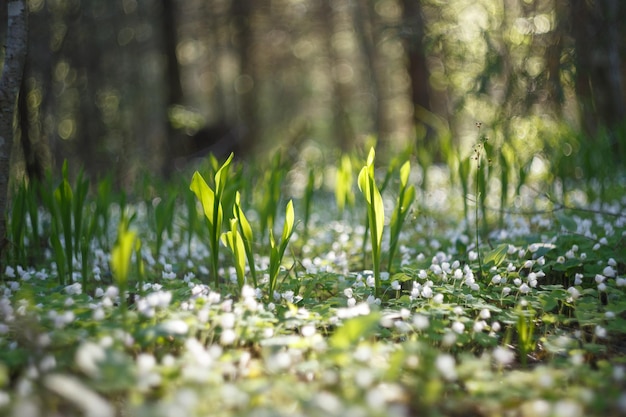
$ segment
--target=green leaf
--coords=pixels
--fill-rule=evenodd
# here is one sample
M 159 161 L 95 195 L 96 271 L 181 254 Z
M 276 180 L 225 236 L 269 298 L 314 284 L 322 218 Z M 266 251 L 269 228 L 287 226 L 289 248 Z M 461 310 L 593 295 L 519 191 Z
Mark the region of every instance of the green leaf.
M 246 251 L 242 237 L 238 229 L 238 219 L 231 219 L 230 224 L 231 230 L 222 234 L 221 239 L 224 245 L 230 249 L 233 255 L 235 268 L 237 275 L 239 288 L 243 287 L 245 278 L 245 264 L 246 256 L 245 258 Z
M 286 213 L 282 236 L 282 241 L 285 242 L 289 239 L 293 231 L 293 227 L 295 218 L 294 213 L 293 202 L 294 201 L 290 200 L 287 205 L 286 209 Z
M 224 163 L 215 174 L 215 181 L 216 193 L 219 197 L 224 189 L 228 176 L 228 170 L 231 162 L 234 156 L 232 152 Z
M 368 180 L 368 167 L 364 166 L 359 173 L 358 178 L 358 185 L 359 189 L 364 195 L 368 203 L 371 203 L 371 198 L 369 193 Z
M 240 199 L 238 190 L 236 194 L 235 212 L 235 216 L 239 222 L 240 229 L 243 236 L 246 240 L 252 243 L 253 239 L 253 234 L 251 226 L 244 213 L 240 206 L 239 200 Z
M 373 207 L 375 218 L 374 216 L 375 221 L 378 246 L 380 247 L 382 240 L 383 231 L 384 223 L 384 206 L 383 202 L 382 197 L 374 182 L 374 178 L 371 178 L 371 185 L 373 197 Z
M 202 176 L 198 171 L 195 171 L 193 175 L 191 184 L 190 189 L 196 196 L 201 203 L 206 217 L 213 226 L 214 213 L 214 209 L 215 195 L 214 191 L 210 188 Z
M 335 188 L 335 197 L 338 209 L 342 213 L 346 204 L 353 204 L 354 200 L 354 196 L 352 192 L 353 177 L 352 176 L 352 165 L 350 157 L 346 154 L 342 155 L 340 164 L 337 172 Z
M 366 165 L 371 166 L 373 165 L 375 157 L 375 151 L 374 147 L 371 147 L 369 152 L 368 155 Z
M 137 244 L 138 244 L 136 232 L 127 230 L 122 224 L 120 227 L 118 234 L 118 241 L 112 250 L 111 257 L 111 268 L 117 283 L 121 287 L 125 287 L 126 285 L 130 268 L 130 262 L 132 254 Z
M 416 192 L 415 188 L 412 185 L 408 187 L 403 195 L 402 201 L 400 202 L 401 206 L 401 212 L 405 213 L 408 209 L 414 200 L 415 198 Z
M 256 275 L 254 260 L 254 255 L 252 246 L 253 242 L 253 234 L 251 226 L 240 206 L 240 194 L 237 190 L 235 197 L 234 213 L 235 217 L 238 221 L 239 230 L 242 236 L 242 240 L 247 258 L 254 285 L 257 286 Z
M 270 238 L 270 242 L 269 289 L 270 295 L 272 294 L 275 288 L 278 272 L 286 249 L 293 232 L 294 216 L 293 201 L 291 200 L 287 203 L 284 226 L 283 227 L 282 238 L 278 246 L 274 238 L 272 228 L 269 232 Z
M 343 324 L 329 339 L 329 343 L 332 348 L 344 350 L 352 348 L 360 341 L 373 335 L 377 329 L 380 316 L 378 313 L 370 313 L 369 315 L 361 316 L 346 320 Z
M 562 212 L 556 212 L 555 216 L 557 220 L 567 231 L 572 232 L 576 232 L 577 228 L 577 224 L 576 223 L 573 219 Z
M 486 265 L 492 263 L 496 267 L 502 264 L 506 257 L 508 252 L 508 244 L 501 244 L 492 250 L 485 254 L 484 261 Z
M 400 177 L 401 187 L 405 187 L 408 182 L 411 167 L 410 166 L 410 161 L 406 161 L 402 166 L 400 170 Z

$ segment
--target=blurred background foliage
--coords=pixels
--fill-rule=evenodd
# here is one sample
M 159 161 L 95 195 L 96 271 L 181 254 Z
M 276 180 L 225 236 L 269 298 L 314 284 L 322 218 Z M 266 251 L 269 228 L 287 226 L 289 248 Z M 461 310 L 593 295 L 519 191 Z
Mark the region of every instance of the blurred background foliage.
M 554 175 L 588 176 L 609 162 L 618 167 L 626 153 L 623 131 L 625 115 L 624 63 L 626 4 L 616 0 L 31 0 L 29 55 L 19 102 L 20 141 L 16 141 L 15 170 L 35 177 L 67 160 L 73 168 L 83 167 L 94 180 L 112 172 L 117 186 L 130 187 L 142 173 L 158 173 L 167 176 L 207 149 L 223 155 L 232 150 L 247 158 L 269 153 L 279 145 L 304 151 L 311 157 L 363 149 L 369 138 L 377 138 L 379 156 L 409 148 L 421 163 L 444 162 L 458 165 L 453 155 L 468 155 L 478 138 L 477 121 L 506 164 L 522 168 L 538 158 L 554 167 Z M 6 30 L 6 9 L 0 21 Z

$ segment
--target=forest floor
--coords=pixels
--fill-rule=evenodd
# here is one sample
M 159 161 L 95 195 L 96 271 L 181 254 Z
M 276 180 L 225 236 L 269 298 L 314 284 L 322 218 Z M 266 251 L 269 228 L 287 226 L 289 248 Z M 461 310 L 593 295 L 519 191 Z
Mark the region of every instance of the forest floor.
M 464 215 L 464 196 L 434 172 L 429 190 L 420 190 L 403 224 L 394 261 L 388 264 L 389 239 L 387 221 L 381 247 L 382 268 L 377 290 L 364 206 L 357 202 L 339 215 L 332 193 L 314 194 L 307 224 L 303 222 L 304 199 L 296 199 L 296 223 L 271 295 L 268 291 L 272 245 L 262 233 L 255 241 L 256 287 L 248 265 L 242 286 L 227 247 L 221 246 L 217 282 L 212 275 L 209 261 L 211 250 L 205 222 L 192 223 L 185 203 L 173 199 L 171 217 L 158 217 L 157 201 L 109 205 L 107 228 L 88 245 L 90 263 L 86 277 L 76 249 L 72 279 L 59 278 L 60 253 L 52 243 L 33 265 L 27 256 L 6 266 L 0 285 L 0 414 L 11 416 L 326 416 L 539 416 L 552 417 L 617 416 L 626 414 L 626 196 L 620 187 L 605 201 L 587 201 L 586 193 L 573 187 L 559 202 L 529 187 L 510 204 L 510 210 L 489 212 L 488 233 L 482 233 L 481 215 L 472 204 Z M 132 246 L 127 282 L 120 279 L 118 261 L 123 213 L 130 213 L 129 228 L 140 237 L 141 246 Z M 38 217 L 43 229 L 55 217 L 44 210 Z M 256 231 L 261 211 L 249 210 L 248 217 Z M 393 198 L 385 198 L 386 220 L 394 204 Z M 163 238 L 156 254 L 157 229 Z M 275 224 L 282 227 L 285 217 L 278 215 Z M 158 218 L 169 219 L 159 229 Z

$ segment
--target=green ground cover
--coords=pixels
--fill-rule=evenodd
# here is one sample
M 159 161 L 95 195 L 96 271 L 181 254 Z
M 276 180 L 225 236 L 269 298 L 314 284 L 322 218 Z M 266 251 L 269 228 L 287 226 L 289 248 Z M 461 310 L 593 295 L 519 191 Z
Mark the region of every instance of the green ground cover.
M 533 178 L 482 175 L 479 149 L 475 158 L 453 170 L 434 166 L 427 169 L 396 160 L 386 171 L 376 168 L 375 158 L 343 158 L 336 167 L 292 165 L 276 158 L 267 169 L 214 160 L 177 184 L 142 184 L 133 198 L 116 193 L 105 179 L 91 193 L 86 179 L 69 180 L 66 168 L 61 181 L 17 187 L 10 216 L 11 252 L 0 282 L 0 414 L 11 416 L 435 416 L 616 416 L 626 414 L 626 199 L 623 178 L 580 184 Z

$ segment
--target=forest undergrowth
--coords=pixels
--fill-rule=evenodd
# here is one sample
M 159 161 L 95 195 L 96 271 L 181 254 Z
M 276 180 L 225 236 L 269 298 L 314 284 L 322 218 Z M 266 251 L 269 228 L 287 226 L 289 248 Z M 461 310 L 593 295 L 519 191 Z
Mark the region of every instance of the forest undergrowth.
M 528 166 L 493 169 L 487 142 L 479 141 L 471 156 L 443 166 L 419 166 L 407 155 L 398 156 L 380 170 L 373 148 L 366 158 L 347 154 L 331 166 L 302 163 L 292 164 L 278 154 L 265 165 L 210 159 L 182 179 L 161 185 L 148 177 L 131 196 L 115 191 L 109 179 L 93 185 L 82 174 L 71 179 L 66 164 L 59 180 L 16 185 L 9 219 L 10 247 L 0 281 L 0 414 L 11 416 L 380 416 L 617 416 L 626 414 L 626 199 L 624 177 L 594 178 L 579 182 L 537 174 Z

